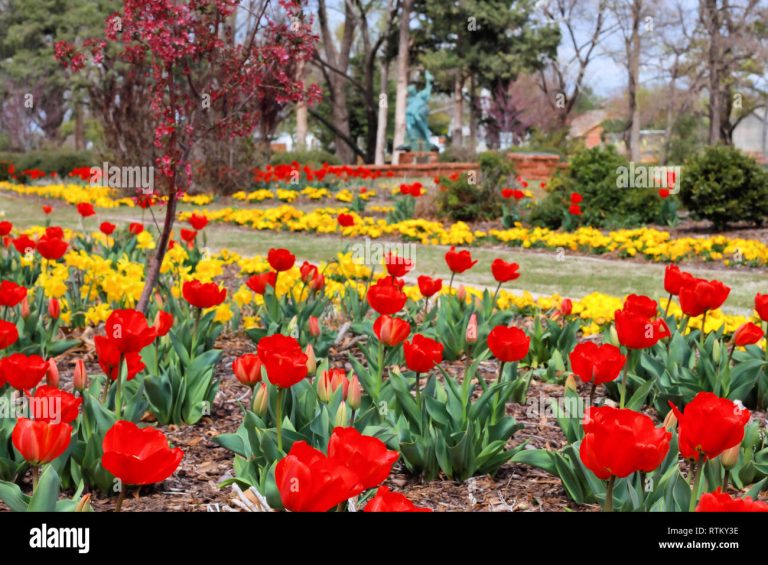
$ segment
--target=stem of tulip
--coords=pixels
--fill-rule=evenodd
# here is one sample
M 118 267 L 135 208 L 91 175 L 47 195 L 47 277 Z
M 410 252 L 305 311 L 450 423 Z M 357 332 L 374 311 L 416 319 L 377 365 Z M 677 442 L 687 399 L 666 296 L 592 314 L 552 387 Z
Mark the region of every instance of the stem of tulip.
M 199 308 L 195 308 L 195 315 L 194 326 L 191 345 L 190 358 L 194 359 L 195 355 L 195 351 L 197 346 L 198 333 L 198 329 L 202 310 Z
M 452 272 L 449 284 L 449 296 L 452 289 L 452 285 L 454 280 L 455 274 L 456 273 Z
M 627 387 L 627 382 L 629 370 L 629 358 L 624 367 L 620 389 L 620 408 L 625 408 L 625 403 Z M 631 355 L 632 350 L 631 349 L 628 355 Z
M 416 372 L 415 382 L 416 392 L 417 404 L 420 399 L 420 373 Z
M 694 467 L 693 472 L 694 480 L 691 493 L 691 498 L 689 506 L 689 512 L 693 512 L 695 511 L 698 494 L 700 487 L 702 473 L 705 462 L 703 459 L 700 463 L 694 463 Z
M 669 292 L 669 296 L 667 304 L 665 310 L 664 314 L 664 318 L 666 321 L 672 300 L 673 294 Z
M 35 493 L 39 480 L 39 466 L 35 465 L 33 466 L 32 467 L 32 474 L 33 490 L 33 494 Z
M 589 403 L 591 407 L 594 403 L 594 399 L 596 390 L 596 384 L 593 379 L 590 390 Z
M 496 300 L 502 284 L 503 283 L 499 282 L 494 293 L 492 303 L 493 307 L 496 307 Z
M 379 341 L 378 350 L 378 361 L 377 370 L 378 376 L 376 384 L 376 397 L 374 400 L 378 401 L 379 394 L 382 386 L 383 373 L 384 353 L 384 346 L 383 342 Z
M 276 422 L 277 434 L 278 450 L 282 453 L 282 406 L 283 402 L 284 390 L 282 387 L 279 387 L 277 397 L 277 424 Z
M 117 501 L 116 500 L 115 512 L 120 512 L 126 493 L 126 489 L 124 485 L 121 485 Z
M 722 489 L 722 492 L 727 492 L 730 476 L 730 469 L 726 469 L 725 471 Z
M 703 349 L 703 347 L 705 342 L 707 313 L 706 309 L 703 314 L 703 315 L 700 338 L 700 344 Z
M 612 475 L 608 481 L 607 486 L 606 496 L 606 500 L 604 510 L 606 512 L 613 512 L 613 492 L 616 476 Z
M 115 411 L 116 419 L 119 420 L 121 419 L 122 407 L 122 395 L 123 367 L 125 367 L 127 372 L 127 362 L 125 362 L 121 353 L 120 360 L 120 367 L 117 381 L 116 385 L 115 406 Z

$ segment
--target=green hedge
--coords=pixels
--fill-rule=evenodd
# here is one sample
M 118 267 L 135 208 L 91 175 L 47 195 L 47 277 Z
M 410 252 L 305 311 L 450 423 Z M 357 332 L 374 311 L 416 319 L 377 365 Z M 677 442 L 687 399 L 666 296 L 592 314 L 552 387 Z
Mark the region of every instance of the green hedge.
M 340 160 L 334 155 L 326 151 L 320 150 L 306 150 L 304 151 L 293 151 L 277 153 L 273 154 L 270 160 L 270 164 L 275 165 L 287 165 L 291 164 L 295 161 L 303 166 L 308 165 L 314 168 L 320 167 L 324 163 L 336 166 L 342 164 Z
M 61 178 L 65 179 L 71 170 L 76 168 L 98 166 L 96 158 L 91 151 L 63 150 L 39 151 L 33 151 L 22 153 L 0 153 L 0 180 L 11 180 L 8 171 L 8 165 L 13 164 L 15 168 L 15 175 L 17 182 L 26 183 L 32 180 L 23 174 L 24 170 L 38 169 L 48 174 L 55 171 Z

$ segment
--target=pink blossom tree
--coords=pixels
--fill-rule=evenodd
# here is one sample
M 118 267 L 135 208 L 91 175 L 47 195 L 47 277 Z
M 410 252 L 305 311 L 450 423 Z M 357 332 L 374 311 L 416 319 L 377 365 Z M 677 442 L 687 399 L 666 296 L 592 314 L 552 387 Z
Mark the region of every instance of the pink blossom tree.
M 313 102 L 320 96 L 317 85 L 306 86 L 298 79 L 297 66 L 312 59 L 317 38 L 311 33 L 311 22 L 304 18 L 303 0 L 265 0 L 242 2 L 238 0 L 123 0 L 122 10 L 111 15 L 105 22 L 105 39 L 87 39 L 80 45 L 63 42 L 55 44 L 56 59 L 75 73 L 97 68 L 102 71 L 146 73 L 149 78 L 146 104 L 150 107 L 154 128 L 155 168 L 163 182 L 161 189 L 155 188 L 155 193 L 166 201 L 165 217 L 156 250 L 147 267 L 144 287 L 137 308 L 145 312 L 157 281 L 173 227 L 179 196 L 190 187 L 192 179 L 191 155 L 197 141 L 214 135 L 223 141 L 252 134 L 272 104 L 287 104 L 302 101 Z M 232 23 L 236 9 L 246 11 L 250 23 L 248 32 L 239 36 Z

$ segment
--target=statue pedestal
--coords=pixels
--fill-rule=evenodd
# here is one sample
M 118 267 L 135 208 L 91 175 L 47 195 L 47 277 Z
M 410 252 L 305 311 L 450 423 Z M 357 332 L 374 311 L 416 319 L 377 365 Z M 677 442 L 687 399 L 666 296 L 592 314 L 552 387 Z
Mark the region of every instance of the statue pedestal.
M 415 152 L 408 151 L 400 154 L 399 162 L 401 165 L 420 164 L 432 164 L 438 162 L 438 152 L 424 151 L 413 151 Z

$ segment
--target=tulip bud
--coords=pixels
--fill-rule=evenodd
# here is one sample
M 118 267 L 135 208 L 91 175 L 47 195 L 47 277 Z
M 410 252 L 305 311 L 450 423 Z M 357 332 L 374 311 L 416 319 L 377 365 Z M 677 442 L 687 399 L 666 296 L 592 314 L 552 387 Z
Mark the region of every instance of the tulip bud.
M 29 303 L 27 297 L 24 297 L 24 298 L 21 303 L 21 316 L 26 319 L 30 314 L 30 310 Z
M 317 368 L 317 361 L 312 344 L 308 344 L 305 349 L 305 353 L 307 356 L 307 366 L 309 374 L 314 374 Z
M 317 386 L 316 384 L 318 398 L 321 402 L 325 403 L 329 402 L 332 391 L 330 381 L 324 375 L 317 378 Z
M 53 298 L 49 300 L 48 307 L 48 312 L 49 316 L 53 319 L 58 319 L 60 315 L 61 310 L 60 303 L 57 299 Z
M 254 391 L 252 405 L 252 411 L 262 418 L 266 415 L 268 409 L 269 395 L 266 383 L 261 382 L 252 390 Z
M 349 405 L 352 410 L 357 410 L 361 407 L 362 391 L 362 387 L 357 376 L 358 375 L 353 375 L 349 386 L 348 395 L 348 401 Z
M 609 343 L 617 347 L 621 346 L 620 345 L 620 344 L 617 331 L 615 325 L 612 325 L 610 329 L 609 337 L 608 342 Z
M 76 390 L 81 392 L 87 388 L 87 374 L 84 362 L 82 359 L 77 359 L 75 362 L 75 366 L 73 374 L 73 388 Z
M 341 402 L 337 410 L 334 421 L 334 425 L 337 427 L 348 427 L 348 414 L 347 405 L 345 402 Z
M 571 315 L 573 307 L 572 300 L 566 298 L 561 301 L 560 310 L 561 315 L 566 316 Z
M 478 331 L 477 318 L 476 313 L 472 313 L 470 317 L 466 331 L 465 338 L 467 344 L 475 344 L 478 340 Z
M 320 334 L 320 329 L 319 325 L 318 318 L 314 316 L 310 316 L 308 324 L 309 328 L 309 332 L 311 336 L 317 338 Z
M 459 301 L 464 302 L 466 299 L 467 294 L 466 289 L 462 284 L 458 289 L 456 295 Z
M 722 452 L 721 457 L 721 462 L 723 466 L 727 469 L 731 469 L 737 464 L 739 460 L 740 450 L 740 444 L 738 444 Z
M 678 421 L 674 411 L 670 410 L 664 420 L 663 426 L 667 431 L 671 432 L 675 430 L 677 426 Z
M 720 340 L 715 340 L 713 346 L 712 357 L 715 364 L 719 364 L 721 360 L 722 354 L 722 348 Z
M 92 512 L 93 510 L 90 502 L 91 494 L 84 494 L 78 502 L 75 508 L 74 512 Z
M 573 374 L 569 374 L 565 382 L 565 386 L 566 390 L 570 390 L 577 393 L 578 389 L 577 382 Z
M 52 358 L 48 360 L 48 368 L 46 374 L 46 381 L 47 385 L 55 388 L 59 388 L 59 373 L 57 365 L 55 359 Z

